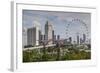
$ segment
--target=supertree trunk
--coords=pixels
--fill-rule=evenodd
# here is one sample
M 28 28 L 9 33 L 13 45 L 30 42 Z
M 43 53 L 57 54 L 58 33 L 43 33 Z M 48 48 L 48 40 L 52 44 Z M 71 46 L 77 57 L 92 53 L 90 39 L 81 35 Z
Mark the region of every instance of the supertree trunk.
M 57 48 L 57 60 L 60 60 L 60 44 L 58 43 L 56 44 Z

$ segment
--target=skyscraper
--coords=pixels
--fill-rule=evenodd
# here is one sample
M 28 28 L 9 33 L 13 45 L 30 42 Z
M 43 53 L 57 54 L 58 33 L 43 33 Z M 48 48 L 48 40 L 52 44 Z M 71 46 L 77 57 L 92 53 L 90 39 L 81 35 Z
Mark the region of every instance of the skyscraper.
M 55 39 L 54 30 L 52 30 L 52 37 L 53 45 L 55 43 Z
M 50 44 L 54 43 L 53 42 L 52 39 L 53 41 L 53 25 L 49 22 L 47 21 L 45 25 L 45 40 L 50 42 L 47 43 Z M 50 40 L 51 40 L 52 41 L 50 41 Z
M 57 35 L 57 39 L 59 42 L 60 38 L 60 35 Z
M 35 21 L 33 25 L 35 25 L 31 28 L 28 28 L 27 33 L 27 41 L 28 45 L 33 45 L 31 46 L 39 45 L 40 36 L 39 38 L 40 34 L 41 36 L 40 28 L 40 24 L 39 23 Z
M 57 38 L 56 40 L 56 35 L 54 35 L 54 43 L 55 45 Z
M 39 45 L 43 44 L 41 43 L 43 39 L 42 31 L 39 30 Z
M 32 46 L 36 45 L 36 28 L 28 28 L 27 33 L 27 44 Z
M 69 37 L 69 42 L 71 45 L 72 41 L 72 37 Z
M 22 47 L 25 47 L 27 44 L 27 28 L 23 27 L 22 30 L 22 36 L 23 34 L 22 39 Z
M 78 34 L 77 37 L 77 44 L 80 44 L 80 39 Z
M 83 40 L 84 44 L 86 40 L 86 35 L 84 33 L 83 35 Z

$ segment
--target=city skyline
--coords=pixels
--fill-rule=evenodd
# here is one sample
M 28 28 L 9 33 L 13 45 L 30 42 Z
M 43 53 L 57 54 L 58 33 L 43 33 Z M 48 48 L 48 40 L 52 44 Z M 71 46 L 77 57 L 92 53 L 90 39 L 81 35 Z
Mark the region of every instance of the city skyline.
M 88 35 L 90 40 L 91 30 L 90 32 L 91 28 L 90 29 L 91 25 L 91 17 L 89 13 L 84 13 L 68 12 L 58 12 L 50 11 L 52 12 L 48 11 L 41 11 L 27 10 L 23 10 L 23 20 L 22 18 L 23 22 L 23 31 L 27 30 L 28 28 L 32 28 L 32 27 L 36 25 L 34 24 L 39 24 L 41 30 L 43 34 L 45 34 L 44 27 L 46 23 L 46 21 L 48 21 L 53 25 L 53 29 L 54 29 L 56 35 L 60 35 L 61 38 L 65 39 L 66 37 L 66 28 L 67 30 L 68 28 L 68 33 L 69 37 L 72 37 L 75 41 L 76 37 L 76 33 L 82 34 L 80 36 L 81 38 L 83 35 L 83 34 L 87 34 L 87 29 L 88 29 Z M 73 19 L 79 19 L 83 21 L 84 23 L 85 21 L 86 27 L 89 27 L 86 29 L 84 25 L 82 25 L 84 24 L 76 21 L 72 22 Z M 25 39 L 26 34 L 23 34 L 24 38 L 23 38 L 25 42 L 26 37 Z M 67 28 L 67 25 L 69 24 L 71 25 Z

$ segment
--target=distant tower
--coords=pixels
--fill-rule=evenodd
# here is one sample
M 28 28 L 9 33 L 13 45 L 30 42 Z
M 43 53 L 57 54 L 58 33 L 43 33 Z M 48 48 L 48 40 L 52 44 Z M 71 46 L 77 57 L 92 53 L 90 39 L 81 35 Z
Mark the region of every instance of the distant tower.
M 77 44 L 80 44 L 80 40 L 79 33 L 77 33 Z
M 86 36 L 87 35 L 83 34 L 83 41 L 85 44 L 86 40 Z
M 60 40 L 60 35 L 57 35 L 57 40 Z
M 36 21 L 34 21 L 33 24 L 34 28 L 36 28 L 36 45 L 40 45 L 39 44 L 40 37 L 39 37 L 41 34 L 40 27 L 40 23 Z
M 54 30 L 52 30 L 52 37 L 53 45 L 55 43 L 55 39 Z
M 56 40 L 56 35 L 54 35 L 54 43 L 55 45 L 57 38 Z
M 72 41 L 72 37 L 69 37 L 69 42 L 71 45 Z
M 52 41 L 48 42 L 48 44 L 52 44 L 53 43 L 52 39 L 53 41 L 53 25 L 49 22 L 47 21 L 45 25 L 45 40 L 47 41 L 51 40 Z
M 41 42 L 43 39 L 42 31 L 39 30 L 39 45 L 41 45 Z
M 27 44 L 27 28 L 23 27 L 22 30 L 22 36 L 23 34 L 22 39 L 22 47 L 25 47 Z

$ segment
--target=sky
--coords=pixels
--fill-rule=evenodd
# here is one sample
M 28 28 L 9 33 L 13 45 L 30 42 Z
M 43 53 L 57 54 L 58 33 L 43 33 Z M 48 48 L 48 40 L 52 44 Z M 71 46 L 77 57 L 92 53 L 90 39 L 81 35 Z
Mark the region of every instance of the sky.
M 23 32 L 23 36 L 26 36 L 25 31 L 26 30 L 29 28 L 33 27 L 36 21 L 37 22 L 41 25 L 40 26 L 43 34 L 44 32 L 44 27 L 46 23 L 46 21 L 48 21 L 53 25 L 54 31 L 56 35 L 60 35 L 60 38 L 64 38 L 65 39 L 67 37 L 73 37 L 74 40 L 77 33 L 81 36 L 83 35 L 81 34 L 88 34 L 89 38 L 90 38 L 91 33 L 90 29 L 91 31 L 91 14 L 89 13 L 84 13 L 80 12 L 82 13 L 76 12 L 63 12 L 57 11 L 59 12 L 53 11 L 44 11 L 28 10 L 23 10 L 22 17 Z

